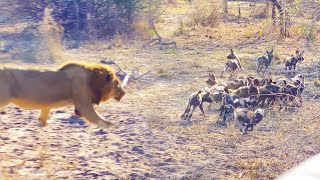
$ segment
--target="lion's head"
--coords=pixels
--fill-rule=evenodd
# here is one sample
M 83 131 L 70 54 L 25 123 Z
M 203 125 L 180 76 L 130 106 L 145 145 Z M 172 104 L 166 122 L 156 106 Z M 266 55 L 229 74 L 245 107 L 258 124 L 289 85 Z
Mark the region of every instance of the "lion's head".
M 88 74 L 88 81 L 89 89 L 91 89 L 92 103 L 97 104 L 101 102 L 106 101 L 111 98 L 118 100 L 116 101 L 120 101 L 125 94 L 125 92 L 121 84 L 121 80 L 117 77 L 111 67 L 107 65 L 101 64 L 87 64 L 73 63 L 69 63 L 59 69 L 61 70 L 65 70 L 71 67 L 77 67 L 84 68 Z

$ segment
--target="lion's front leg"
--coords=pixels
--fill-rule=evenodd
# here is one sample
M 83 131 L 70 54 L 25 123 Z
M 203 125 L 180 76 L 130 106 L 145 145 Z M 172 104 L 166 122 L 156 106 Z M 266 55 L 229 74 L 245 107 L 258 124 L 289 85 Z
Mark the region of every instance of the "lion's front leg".
M 77 115 L 84 118 L 88 121 L 92 123 L 96 124 L 102 127 L 109 127 L 113 125 L 112 123 L 107 121 L 96 112 L 90 99 L 86 97 L 88 96 L 81 96 L 83 97 L 76 98 L 74 99 L 75 111 L 76 115 Z
M 78 78 L 80 79 L 75 79 L 73 82 L 73 87 L 72 92 L 73 102 L 75 106 L 75 114 L 79 116 L 83 117 L 88 121 L 92 123 L 96 124 L 102 127 L 109 127 L 113 125 L 112 123 L 107 121 L 96 112 L 93 107 L 91 95 L 89 87 L 87 87 L 86 83 L 86 79 Z
M 92 104 L 88 104 L 84 106 L 81 104 L 75 104 L 75 108 L 77 112 L 77 116 L 78 115 L 82 117 L 83 117 L 90 122 L 98 125 L 102 127 L 109 127 L 113 125 L 112 123 L 107 121 L 96 112 Z
M 42 128 L 43 127 L 47 126 L 47 121 L 49 117 L 50 109 L 41 109 L 41 111 L 40 116 L 38 120 L 39 120 L 39 124 Z

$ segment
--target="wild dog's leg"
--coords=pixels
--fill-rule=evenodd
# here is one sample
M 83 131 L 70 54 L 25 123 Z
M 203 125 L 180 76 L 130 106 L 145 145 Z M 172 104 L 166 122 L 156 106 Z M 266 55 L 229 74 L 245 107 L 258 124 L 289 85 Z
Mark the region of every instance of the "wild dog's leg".
M 185 112 L 184 119 L 185 120 L 187 120 L 191 109 L 191 106 L 189 105 L 186 110 Z
M 188 116 L 188 114 L 190 111 L 190 100 L 184 112 L 181 116 L 180 118 L 182 119 L 183 117 L 183 120 L 186 120 Z
M 224 72 L 228 70 L 228 66 L 226 64 L 225 67 L 220 76 L 221 77 L 223 77 Z
M 212 109 L 212 107 L 211 107 L 213 102 L 211 102 L 208 107 L 207 109 L 208 111 Z
M 203 103 L 200 103 L 199 107 L 201 111 L 204 116 L 209 116 L 204 112 L 203 107 Z
M 47 121 L 49 117 L 50 109 L 46 109 L 48 108 L 44 109 L 41 109 L 41 111 L 40 116 L 38 120 L 39 120 L 39 124 L 42 128 L 43 127 L 47 126 Z
M 188 116 L 188 120 L 191 120 L 191 118 L 193 114 L 193 113 L 198 105 L 192 105 L 191 109 L 192 107 L 192 109 Z
M 253 131 L 253 126 L 254 125 L 251 124 L 247 125 L 247 131 Z
M 281 98 L 277 96 L 275 96 L 274 99 L 275 103 L 278 103 L 279 104 L 279 108 L 278 111 L 279 111 L 283 108 Z
M 268 67 L 269 66 L 265 66 L 265 69 L 264 69 L 263 73 L 264 75 L 266 71 Z
M 245 127 L 244 131 L 242 127 L 242 132 L 243 134 L 247 134 L 247 132 L 249 125 L 244 125 Z
M 231 69 L 230 77 L 234 77 L 234 75 L 235 71 Z
M 240 132 L 242 132 L 242 134 L 245 134 L 246 130 L 244 129 L 246 129 L 246 125 L 242 122 L 239 122 L 240 126 Z

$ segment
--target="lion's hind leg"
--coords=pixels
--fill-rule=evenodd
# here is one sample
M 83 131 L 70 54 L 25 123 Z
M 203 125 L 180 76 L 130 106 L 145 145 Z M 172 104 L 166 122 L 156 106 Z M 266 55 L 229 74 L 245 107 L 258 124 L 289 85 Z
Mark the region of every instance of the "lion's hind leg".
M 4 94 L 0 95 L 0 113 L 3 114 L 5 113 L 3 109 L 4 107 L 10 103 L 10 98 L 9 94 L 7 95 L 8 94 Z M 1 88 L 0 90 L 1 92 Z
M 43 127 L 47 126 L 47 121 L 49 117 L 50 109 L 41 109 L 41 111 L 40 116 L 38 120 L 39 120 L 39 124 L 42 128 Z

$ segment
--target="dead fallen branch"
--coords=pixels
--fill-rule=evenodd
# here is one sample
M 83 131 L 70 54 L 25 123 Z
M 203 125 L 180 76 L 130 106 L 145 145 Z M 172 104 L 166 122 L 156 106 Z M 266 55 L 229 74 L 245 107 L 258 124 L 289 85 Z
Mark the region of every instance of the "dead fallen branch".
M 123 87 L 127 85 L 127 83 L 131 81 L 135 81 L 140 79 L 146 75 L 152 72 L 155 68 L 160 67 L 162 67 L 158 64 L 157 64 L 152 67 L 147 66 L 149 65 L 143 64 L 130 68 L 128 72 L 115 62 L 111 60 L 100 60 L 100 63 L 105 64 L 111 65 L 115 65 L 118 69 L 118 70 L 116 73 L 116 74 L 122 81 L 122 85 Z M 141 74 L 140 73 L 140 69 L 141 67 L 145 67 L 149 69 L 145 72 Z
M 144 45 L 143 48 L 145 48 L 153 43 L 157 41 L 157 44 L 161 45 L 160 46 L 161 51 L 164 48 L 161 46 L 166 46 L 173 45 L 175 49 L 177 44 L 175 41 L 163 41 L 163 37 L 159 35 L 153 22 L 153 20 L 149 20 L 149 25 L 151 30 L 152 29 L 157 37 L 156 38 L 152 38 L 149 42 Z

